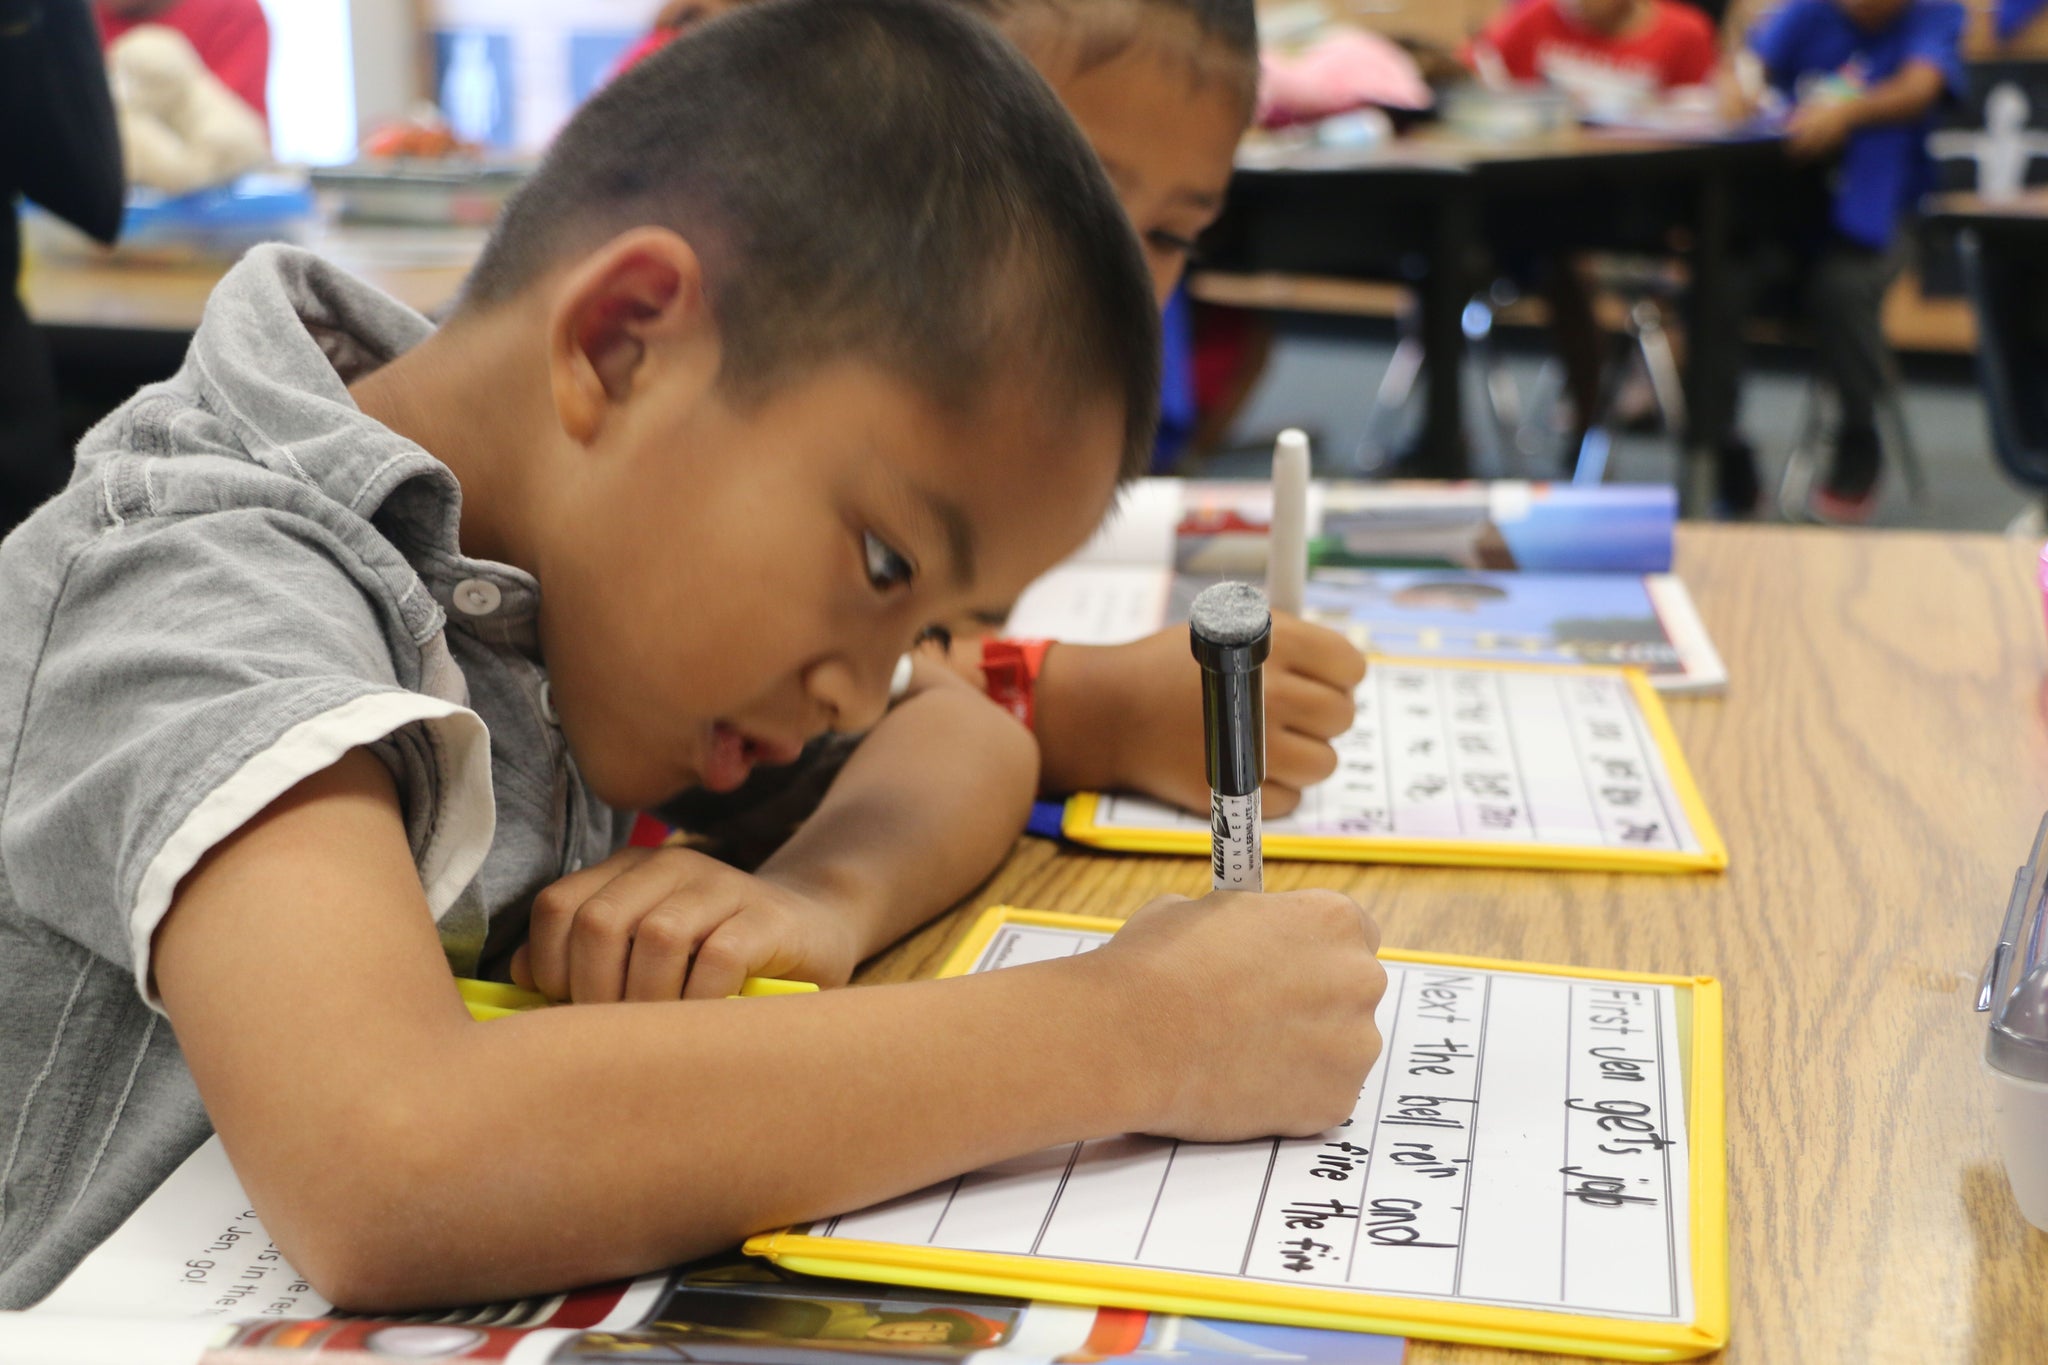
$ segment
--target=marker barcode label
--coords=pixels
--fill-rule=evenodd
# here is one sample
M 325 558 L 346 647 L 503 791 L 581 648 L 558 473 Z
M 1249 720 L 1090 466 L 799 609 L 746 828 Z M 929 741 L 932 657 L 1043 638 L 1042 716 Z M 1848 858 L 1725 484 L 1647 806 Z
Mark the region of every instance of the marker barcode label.
M 1256 789 L 1247 795 L 1233 796 L 1212 792 L 1213 889 L 1261 891 L 1263 879 L 1261 836 L 1261 793 Z

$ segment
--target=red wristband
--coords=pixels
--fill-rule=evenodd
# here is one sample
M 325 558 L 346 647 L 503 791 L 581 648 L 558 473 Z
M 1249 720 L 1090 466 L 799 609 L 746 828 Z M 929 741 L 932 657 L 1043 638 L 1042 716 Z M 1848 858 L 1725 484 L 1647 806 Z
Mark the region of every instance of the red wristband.
M 982 643 L 981 667 L 988 696 L 1030 730 L 1035 722 L 1035 683 L 1047 651 L 1053 642 L 1049 640 L 1022 640 L 988 637 Z

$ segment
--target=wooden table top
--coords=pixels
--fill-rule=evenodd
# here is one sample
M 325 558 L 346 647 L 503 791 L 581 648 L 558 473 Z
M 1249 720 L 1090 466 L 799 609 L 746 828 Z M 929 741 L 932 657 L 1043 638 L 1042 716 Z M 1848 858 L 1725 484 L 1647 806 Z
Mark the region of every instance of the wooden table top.
M 1732 852 L 1725 876 L 1676 877 L 1268 864 L 1269 887 L 1341 887 L 1377 914 L 1390 946 L 1633 970 L 1716 975 L 1726 987 L 1732 1334 L 1725 1360 L 1748 1362 L 2038 1362 L 2048 1348 L 2048 1235 L 2030 1230 L 2011 1203 L 1997 1155 L 1974 988 L 2013 877 L 2048 801 L 2048 658 L 2031 546 L 1996 537 L 1760 527 L 1685 527 L 1679 531 L 1678 567 L 1731 671 L 1726 697 L 1671 700 L 1673 724 Z M 869 964 L 864 981 L 929 975 L 980 908 L 1002 901 L 1049 910 L 1121 915 L 1154 893 L 1206 891 L 1207 864 L 1197 859 L 1083 856 L 1028 839 L 971 902 Z M 1509 1353 L 1416 1342 L 1409 1365 L 1507 1361 Z
M 1565 163 L 1619 160 L 1679 159 L 1688 162 L 1756 157 L 1776 148 L 1777 138 L 1770 136 L 1713 135 L 1643 129 L 1583 127 L 1576 124 L 1546 132 L 1514 137 L 1477 137 L 1437 125 L 1423 127 L 1369 147 L 1294 147 L 1276 140 L 1249 143 L 1239 153 L 1238 170 L 1248 173 L 1329 172 L 1462 174 L 1502 167 L 1554 167 Z
M 115 257 L 100 259 L 41 254 L 30 258 L 21 279 L 21 294 L 30 317 L 43 326 L 150 332 L 189 333 L 197 327 L 208 295 L 229 267 L 225 260 L 176 265 L 130 263 Z M 304 244 L 424 314 L 435 315 L 452 301 L 483 243 L 482 231 L 459 229 L 317 227 Z
M 1971 192 L 1953 192 L 1931 196 L 1925 207 L 1926 216 L 1934 219 L 2039 225 L 2048 225 L 2048 186 L 2037 186 L 2010 197 L 1990 199 Z

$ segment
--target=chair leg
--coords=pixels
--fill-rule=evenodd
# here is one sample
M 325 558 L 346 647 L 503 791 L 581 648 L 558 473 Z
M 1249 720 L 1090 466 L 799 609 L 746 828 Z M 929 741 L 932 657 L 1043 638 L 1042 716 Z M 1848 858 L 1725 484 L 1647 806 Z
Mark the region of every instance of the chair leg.
M 1396 346 L 1366 416 L 1363 437 L 1353 465 L 1359 472 L 1368 472 L 1383 464 L 1397 452 L 1392 451 L 1393 437 L 1388 431 L 1400 413 L 1408 406 L 1424 363 L 1424 349 L 1419 335 L 1404 316 Z
M 1787 521 L 1810 521 L 1809 500 L 1816 476 L 1818 452 L 1827 423 L 1822 383 L 1817 377 L 1809 380 L 1805 393 L 1800 432 L 1788 454 L 1778 485 L 1777 500 L 1780 516 Z
M 1630 322 L 1649 382 L 1667 432 L 1682 432 L 1686 429 L 1687 414 L 1682 379 L 1669 335 L 1663 324 L 1662 310 L 1651 300 L 1643 300 L 1631 310 Z
M 1596 486 L 1604 482 L 1611 453 L 1612 442 L 1609 432 L 1604 426 L 1597 424 L 1588 428 L 1581 442 L 1570 481 L 1575 486 Z
M 1473 411 L 1468 412 L 1468 432 L 1476 444 L 1484 443 L 1483 453 L 1491 465 L 1491 474 L 1505 474 L 1513 449 L 1513 411 L 1517 403 L 1511 379 L 1501 362 L 1494 344 L 1494 312 L 1488 297 L 1481 295 L 1469 300 L 1461 319 L 1469 366 L 1466 393 Z
M 1543 361 L 1522 400 L 1514 445 L 1524 463 L 1535 458 L 1557 463 L 1559 457 L 1561 409 L 1565 401 L 1563 367 L 1554 357 Z

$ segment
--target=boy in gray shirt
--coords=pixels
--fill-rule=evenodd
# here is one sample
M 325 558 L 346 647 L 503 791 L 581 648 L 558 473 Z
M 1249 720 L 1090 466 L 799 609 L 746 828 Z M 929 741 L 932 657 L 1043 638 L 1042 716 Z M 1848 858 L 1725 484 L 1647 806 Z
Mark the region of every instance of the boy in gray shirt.
M 724 1003 L 749 973 L 844 984 L 860 960 L 967 891 L 1008 849 L 1034 784 L 1030 739 L 979 697 L 935 677 L 884 717 L 896 662 L 925 627 L 990 617 L 1089 532 L 1148 450 L 1158 341 L 1142 262 L 1107 183 L 1047 90 L 991 30 L 921 0 L 781 0 L 707 26 L 614 84 L 576 117 L 496 230 L 455 318 L 441 331 L 308 254 L 256 251 L 220 286 L 180 375 L 137 396 L 85 442 L 72 486 L 0 546 L 0 1308 L 34 1303 L 213 1129 L 289 1259 L 339 1304 L 388 1308 L 523 1294 L 654 1268 L 772 1225 L 841 1210 L 1045 1144 L 1137 1128 L 1204 1139 L 1316 1131 L 1347 1113 L 1375 1051 L 1376 930 L 1341 896 L 1224 897 L 1142 916 L 1104 952 L 967 981 Z M 814 817 L 752 876 L 679 850 L 617 852 L 629 814 L 694 786 L 723 792 L 821 734 L 873 729 Z M 572 1008 L 473 1025 L 450 976 L 516 970 Z

